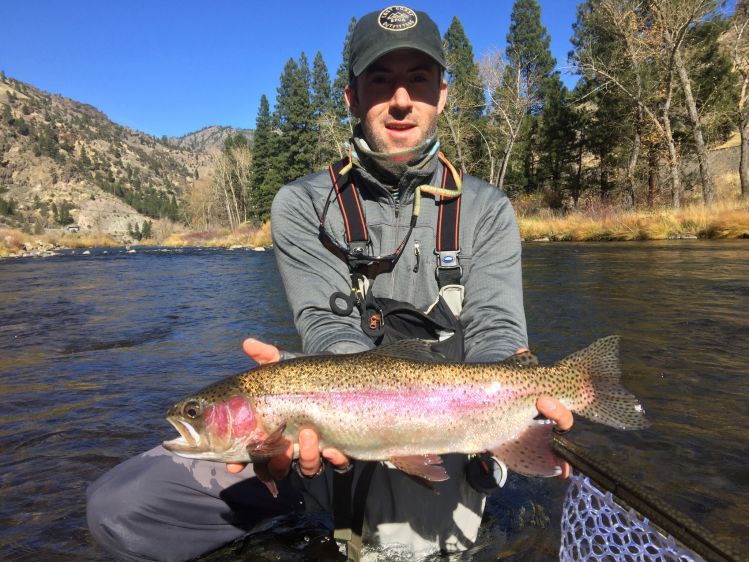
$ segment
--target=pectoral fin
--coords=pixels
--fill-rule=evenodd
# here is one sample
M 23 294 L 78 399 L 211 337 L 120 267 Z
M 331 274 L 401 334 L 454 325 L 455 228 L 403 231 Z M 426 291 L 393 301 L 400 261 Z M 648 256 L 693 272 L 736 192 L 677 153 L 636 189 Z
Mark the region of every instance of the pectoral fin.
M 413 455 L 415 456 L 394 457 L 389 460 L 396 468 L 408 474 L 419 478 L 429 482 L 439 482 L 448 480 L 449 476 L 442 464 L 442 458 L 438 455 Z
M 252 459 L 266 459 L 284 453 L 288 450 L 291 441 L 283 436 L 285 424 L 277 429 L 262 441 L 252 443 L 248 446 L 248 450 Z
M 554 426 L 549 420 L 539 420 L 534 422 L 513 439 L 504 443 L 496 448 L 492 449 L 492 453 L 506 464 L 512 470 L 521 474 L 532 476 L 553 477 L 561 474 L 563 461 L 553 454 L 551 446 L 551 432 Z
M 278 490 L 276 482 L 270 474 L 266 463 L 254 463 L 253 468 L 256 476 L 267 488 L 273 497 L 277 498 L 278 494 Z

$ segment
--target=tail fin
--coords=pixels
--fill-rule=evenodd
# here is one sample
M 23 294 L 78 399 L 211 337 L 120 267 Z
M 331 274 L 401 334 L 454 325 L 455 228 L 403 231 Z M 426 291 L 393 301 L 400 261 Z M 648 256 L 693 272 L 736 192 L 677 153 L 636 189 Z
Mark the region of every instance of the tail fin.
M 621 373 L 619 365 L 619 336 L 614 335 L 600 339 L 584 349 L 570 355 L 559 362 L 556 367 L 566 368 L 581 374 L 589 380 L 592 386 L 592 394 L 585 395 L 583 402 L 587 404 L 578 408 L 573 407 L 573 411 L 588 419 L 620 429 L 644 429 L 650 425 L 637 398 L 621 385 Z

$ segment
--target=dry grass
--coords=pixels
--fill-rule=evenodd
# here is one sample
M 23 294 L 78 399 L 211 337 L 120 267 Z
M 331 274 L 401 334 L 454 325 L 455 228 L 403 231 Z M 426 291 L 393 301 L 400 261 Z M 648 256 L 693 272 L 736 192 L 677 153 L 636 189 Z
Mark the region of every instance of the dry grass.
M 21 231 L 10 229 L 0 229 L 0 256 L 3 256 L 19 252 L 24 250 L 24 245 L 28 237 Z
M 749 238 L 749 207 L 746 203 L 725 201 L 708 208 L 698 204 L 680 210 L 666 209 L 647 211 L 625 211 L 612 208 L 591 208 L 565 213 L 552 213 L 547 210 L 530 214 L 518 214 L 521 236 L 526 240 L 544 239 L 570 241 L 603 241 L 658 240 L 688 237 L 707 238 Z
M 0 229 L 0 256 L 6 256 L 20 253 L 25 251 L 44 250 L 55 248 L 76 248 L 109 247 L 118 246 L 123 244 L 108 236 L 99 234 L 85 234 L 57 231 L 36 235 L 28 234 L 16 229 Z
M 255 227 L 248 224 L 243 224 L 233 232 L 226 228 L 195 232 L 185 232 L 173 234 L 160 243 L 166 246 L 192 246 L 225 247 L 239 246 L 248 247 L 271 246 L 270 221 L 259 227 Z

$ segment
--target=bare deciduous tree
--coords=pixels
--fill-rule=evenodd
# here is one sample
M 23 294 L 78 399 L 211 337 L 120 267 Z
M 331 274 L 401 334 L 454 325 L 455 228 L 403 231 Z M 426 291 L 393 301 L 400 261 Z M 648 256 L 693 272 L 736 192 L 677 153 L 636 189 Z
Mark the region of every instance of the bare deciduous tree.
M 736 119 L 740 136 L 740 157 L 739 172 L 742 198 L 749 199 L 749 105 L 748 101 L 749 93 L 749 4 L 744 1 L 738 1 L 733 19 L 731 32 L 726 43 L 730 48 L 734 71 L 740 76 L 738 82 L 739 92 L 736 115 Z
M 199 230 L 206 230 L 220 222 L 221 207 L 220 200 L 216 197 L 217 193 L 214 187 L 213 182 L 209 179 L 198 179 L 193 182 L 192 186 L 187 195 L 186 204 L 187 217 L 191 228 Z
M 318 133 L 318 141 L 317 154 L 337 154 L 339 158 L 343 158 L 345 154 L 345 146 L 352 133 L 350 126 L 342 124 L 337 114 L 334 110 L 328 110 L 319 115 L 317 119 Z M 323 158 L 316 158 L 318 165 L 328 164 Z
M 490 158 L 490 181 L 502 189 L 510 159 L 524 120 L 534 102 L 530 92 L 537 90 L 532 82 L 534 74 L 523 73 L 523 68 L 518 64 L 509 69 L 500 51 L 493 49 L 484 56 L 479 65 L 480 73 L 489 102 L 489 135 L 485 140 Z
M 683 55 L 686 35 L 692 26 L 706 16 L 713 10 L 714 2 L 710 0 L 651 0 L 648 5 L 649 11 L 653 14 L 662 34 L 664 46 L 668 51 L 670 62 L 668 67 L 676 71 L 684 96 L 687 110 L 692 127 L 692 131 L 700 170 L 703 198 L 705 205 L 712 205 L 715 200 L 715 191 L 713 178 L 710 168 L 706 145 L 703 137 L 701 119 L 692 91 L 690 76 Z
M 227 151 L 213 153 L 214 169 L 213 185 L 214 199 L 220 201 L 223 212 L 215 217 L 221 222 L 228 224 L 231 230 L 236 230 L 241 223 L 251 218 L 257 219 L 257 191 L 253 185 L 251 172 L 252 164 L 252 153 L 246 144 L 233 146 Z
M 578 44 L 573 60 L 576 67 L 583 76 L 598 83 L 600 87 L 615 86 L 636 104 L 638 118 L 647 118 L 663 139 L 669 150 L 669 165 L 672 188 L 672 206 L 680 208 L 683 189 L 680 177 L 678 152 L 672 133 L 670 112 L 674 86 L 672 65 L 665 64 L 658 32 L 643 12 L 643 3 L 638 0 L 603 0 L 595 3 L 589 19 L 586 23 L 589 27 L 578 40 Z M 629 188 L 634 190 L 634 172 L 639 153 L 641 129 L 636 126 L 627 171 Z M 646 84 L 641 73 L 652 65 L 666 66 L 656 74 L 665 78 L 658 84 Z M 601 45 L 601 35 L 612 37 L 608 45 Z

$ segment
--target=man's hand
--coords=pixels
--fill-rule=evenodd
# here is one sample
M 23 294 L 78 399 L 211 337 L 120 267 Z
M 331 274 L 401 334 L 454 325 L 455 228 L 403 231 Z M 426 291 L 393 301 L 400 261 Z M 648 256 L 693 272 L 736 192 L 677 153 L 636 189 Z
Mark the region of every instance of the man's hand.
M 318 473 L 322 464 L 318 434 L 312 427 L 302 427 L 298 435 L 299 449 L 299 469 L 303 475 L 311 477 Z M 280 353 L 279 348 L 248 337 L 243 343 L 243 351 L 259 365 L 263 365 L 280 361 Z M 270 475 L 278 481 L 288 474 L 293 457 L 294 449 L 292 442 L 286 452 L 271 458 L 267 466 Z M 335 448 L 327 448 L 322 450 L 322 456 L 337 468 L 342 469 L 349 465 L 349 459 Z M 232 473 L 237 473 L 243 470 L 246 465 L 242 463 L 227 463 L 227 470 Z
M 536 406 L 538 412 L 550 420 L 556 423 L 556 426 L 559 431 L 567 431 L 573 426 L 573 416 L 571 411 L 567 408 L 558 400 L 550 396 L 544 396 L 537 399 Z M 562 471 L 558 478 L 565 479 L 569 477 L 571 468 L 569 464 L 561 459 L 559 459 Z

